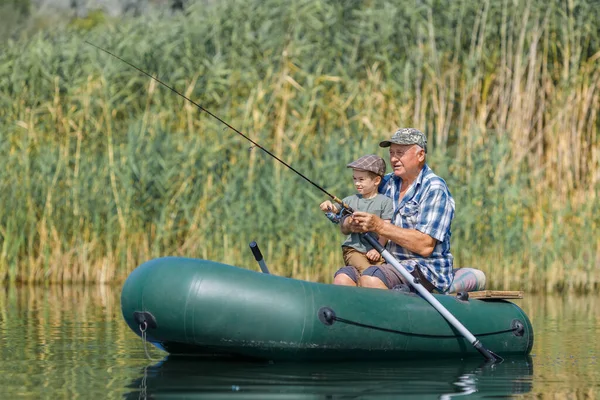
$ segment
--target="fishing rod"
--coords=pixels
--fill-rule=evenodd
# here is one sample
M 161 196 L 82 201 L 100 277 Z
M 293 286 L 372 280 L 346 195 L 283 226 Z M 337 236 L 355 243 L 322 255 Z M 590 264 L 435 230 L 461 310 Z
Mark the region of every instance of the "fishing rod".
M 121 61 L 157 82 L 179 96 L 190 102 L 201 110 L 220 122 L 230 129 L 250 142 L 254 145 L 298 175 L 325 194 L 333 201 L 334 201 L 342 206 L 341 214 L 345 215 L 349 215 L 353 213 L 353 209 L 346 204 L 339 198 L 331 194 L 321 186 L 311 180 L 267 149 L 228 123 L 193 100 L 178 91 L 171 86 L 165 83 L 158 78 L 152 75 L 117 55 L 86 40 L 85 42 L 99 50 L 104 52 Z
M 392 254 L 381 245 L 371 232 L 366 232 L 361 234 L 382 256 L 387 262 L 393 266 L 428 303 L 438 311 L 447 322 L 459 331 L 466 340 L 489 361 L 493 362 L 502 361 L 502 358 L 483 346 L 481 342 L 459 321 L 416 279 L 400 263 Z M 214 114 L 161 80 L 111 52 L 87 41 L 84 42 L 104 52 L 121 61 L 164 86 L 179 96 L 185 99 L 241 136 L 291 170 L 328 196 L 329 198 L 342 206 L 342 208 L 339 212 L 339 216 L 352 214 L 354 210 L 337 197 L 333 195 L 298 171 L 265 148 Z

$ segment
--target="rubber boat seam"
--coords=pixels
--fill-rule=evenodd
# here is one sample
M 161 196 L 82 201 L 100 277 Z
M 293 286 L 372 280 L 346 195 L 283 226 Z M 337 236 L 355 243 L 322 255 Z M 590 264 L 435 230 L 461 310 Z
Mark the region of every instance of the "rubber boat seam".
M 198 276 L 197 272 L 194 276 L 193 284 L 189 288 L 184 309 L 183 322 L 184 320 L 183 328 L 186 339 L 186 341 L 189 341 L 188 333 L 187 328 L 187 322 L 188 306 L 190 302 L 190 298 L 194 295 L 196 299 L 203 279 Z M 195 314 L 196 302 L 193 302 L 192 310 L 193 308 L 192 317 L 192 340 L 196 341 L 195 340 L 196 335 L 195 330 Z
M 300 342 L 301 344 L 304 343 L 304 336 L 306 328 L 308 314 L 306 311 L 304 314 L 304 318 L 303 322 L 302 331 L 300 337 Z M 307 298 L 306 291 L 306 285 L 303 284 L 302 286 L 304 298 L 306 299 Z M 312 300 L 314 303 L 314 298 Z M 315 307 L 311 308 L 312 309 Z
M 408 312 L 405 312 L 405 317 L 408 321 L 409 325 L 407 326 L 412 326 L 412 313 Z M 404 342 L 404 346 L 403 350 L 406 351 L 409 347 L 409 343 L 410 339 L 409 338 L 405 338 L 407 339 Z

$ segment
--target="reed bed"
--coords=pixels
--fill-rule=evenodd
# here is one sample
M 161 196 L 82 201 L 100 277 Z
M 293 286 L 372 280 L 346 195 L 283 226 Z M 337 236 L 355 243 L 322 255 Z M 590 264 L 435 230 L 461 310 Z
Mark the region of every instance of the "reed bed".
M 377 143 L 400 126 L 415 126 L 427 132 L 430 144 L 429 163 L 447 181 L 458 205 L 453 228 L 453 250 L 457 266 L 476 266 L 486 271 L 491 288 L 587 292 L 600 287 L 600 152 L 598 127 L 600 35 L 594 28 L 600 11 L 589 2 L 532 1 L 528 2 L 421 2 L 294 1 L 282 6 L 279 1 L 235 0 L 224 2 L 197 2 L 180 16 L 155 13 L 136 18 L 109 19 L 87 31 L 74 24 L 7 42 L 0 54 L 0 165 L 3 171 L 0 189 L 1 280 L 35 282 L 121 282 L 139 263 L 164 254 L 206 258 L 257 269 L 247 244 L 257 240 L 273 273 L 327 283 L 341 262 L 341 234 L 319 213 L 318 204 L 326 196 L 220 123 L 126 65 L 84 43 L 85 39 L 112 51 L 169 83 L 339 197 L 354 192 L 345 164 L 363 154 L 377 152 Z

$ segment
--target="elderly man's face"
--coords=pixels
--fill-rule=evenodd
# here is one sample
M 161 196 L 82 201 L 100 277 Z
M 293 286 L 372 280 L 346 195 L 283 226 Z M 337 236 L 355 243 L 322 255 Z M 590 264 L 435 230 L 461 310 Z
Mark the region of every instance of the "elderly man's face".
M 419 145 L 407 145 L 391 144 L 389 151 L 391 167 L 395 175 L 400 177 L 403 179 L 415 179 L 418 175 L 422 167 L 422 164 L 425 159 L 425 152 Z

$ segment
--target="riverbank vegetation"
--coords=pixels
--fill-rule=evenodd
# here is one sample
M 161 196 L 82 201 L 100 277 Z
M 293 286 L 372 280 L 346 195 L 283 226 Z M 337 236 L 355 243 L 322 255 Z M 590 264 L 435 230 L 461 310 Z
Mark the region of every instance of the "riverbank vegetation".
M 590 1 L 475 2 L 295 1 L 282 6 L 279 1 L 236 0 L 190 4 L 185 13 L 102 19 L 98 25 L 67 24 L 6 42 L 0 56 L 0 233 L 1 240 L 0 279 L 30 282 L 120 282 L 140 263 L 154 257 L 176 255 L 214 259 L 257 270 L 247 243 L 256 239 L 273 273 L 327 283 L 341 262 L 341 234 L 317 209 L 325 195 L 220 123 L 125 64 L 86 44 L 86 40 L 112 51 L 167 82 L 274 153 L 333 194 L 343 197 L 354 191 L 346 164 L 361 155 L 375 152 L 386 157 L 376 144 L 400 126 L 414 126 L 426 132 L 430 142 L 429 163 L 436 173 L 446 179 L 457 204 L 451 245 L 457 266 L 475 266 L 486 271 L 490 288 L 535 291 L 589 292 L 600 287 L 600 147 L 599 142 L 600 36 L 596 28 L 600 12 Z

